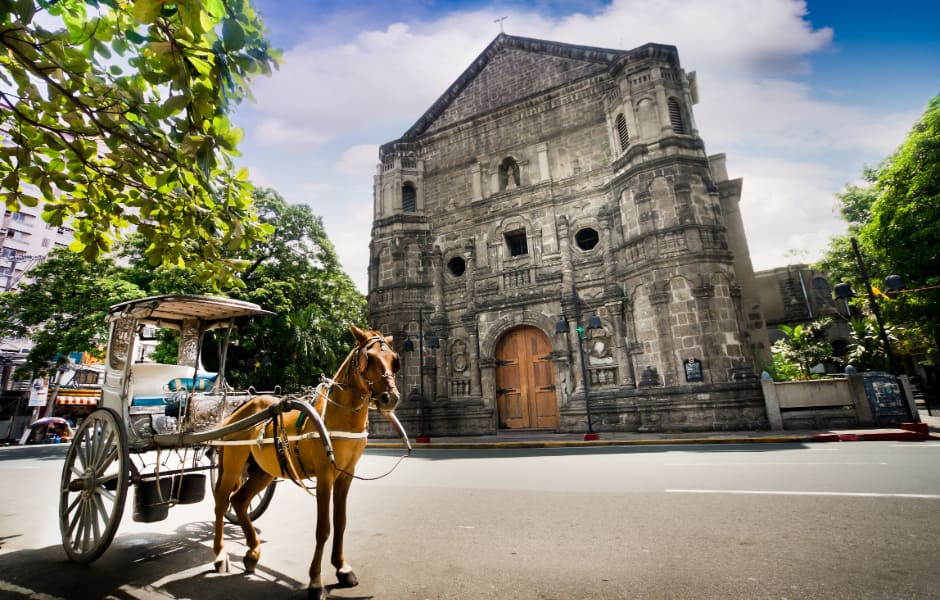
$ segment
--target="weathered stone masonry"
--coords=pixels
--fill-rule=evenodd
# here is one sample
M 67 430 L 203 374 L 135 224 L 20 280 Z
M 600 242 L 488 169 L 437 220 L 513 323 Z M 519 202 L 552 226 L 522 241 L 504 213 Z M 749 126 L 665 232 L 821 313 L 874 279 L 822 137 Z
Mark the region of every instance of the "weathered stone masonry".
M 728 180 L 722 155 L 707 157 L 693 119 L 695 78 L 681 69 L 676 48 L 652 43 L 626 52 L 500 35 L 402 137 L 381 147 L 376 177 L 369 282 L 370 324 L 395 336 L 399 351 L 407 338 L 419 347 L 418 326 L 426 336 L 422 403 L 419 354 L 404 353 L 400 387 L 407 398 L 398 412 L 409 429 L 433 435 L 493 433 L 503 427 L 584 431 L 587 417 L 574 318 L 579 311 L 583 327 L 596 314 L 603 327 L 584 331 L 584 344 L 594 430 L 709 430 L 762 428 L 768 425 L 754 366 L 765 357 L 768 345 L 739 212 L 741 180 Z M 572 324 L 568 333 L 555 333 L 559 318 Z M 429 334 L 440 340 L 440 348 L 429 348 Z

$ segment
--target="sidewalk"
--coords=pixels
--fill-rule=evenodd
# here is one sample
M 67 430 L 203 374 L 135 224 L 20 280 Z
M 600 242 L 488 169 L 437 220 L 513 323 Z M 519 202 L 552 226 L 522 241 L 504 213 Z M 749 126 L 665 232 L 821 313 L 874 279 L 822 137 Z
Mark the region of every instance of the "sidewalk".
M 418 443 L 411 437 L 412 448 L 461 449 L 546 448 L 684 444 L 804 443 L 815 443 L 845 441 L 909 441 L 940 440 L 940 412 L 930 416 L 926 410 L 919 410 L 921 423 L 903 424 L 896 428 L 877 428 L 842 430 L 756 431 L 738 431 L 675 433 L 598 432 L 598 439 L 585 442 L 583 433 L 567 433 L 520 431 L 502 431 L 494 435 L 432 437 L 428 443 Z M 385 438 L 370 438 L 368 447 L 398 449 L 402 447 L 401 440 Z

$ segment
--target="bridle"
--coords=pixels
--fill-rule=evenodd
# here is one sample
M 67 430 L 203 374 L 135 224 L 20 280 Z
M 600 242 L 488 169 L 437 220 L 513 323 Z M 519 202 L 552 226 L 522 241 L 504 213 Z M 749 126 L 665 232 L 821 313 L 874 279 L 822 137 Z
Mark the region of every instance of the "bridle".
M 353 407 L 336 402 L 330 396 L 330 391 L 333 386 L 343 389 L 343 384 L 321 375 L 321 386 L 325 385 L 325 392 L 318 386 L 318 394 L 322 394 L 328 404 L 354 413 L 358 413 L 375 402 L 375 392 L 372 386 L 379 381 L 385 381 L 387 389 L 395 387 L 394 378 L 394 372 L 390 371 L 383 372 L 378 380 L 371 380 L 365 377 L 366 364 L 368 359 L 367 352 L 373 346 L 379 343 L 381 351 L 394 353 L 382 336 L 375 335 L 369 338 L 366 342 L 352 350 L 338 372 L 343 372 L 350 367 L 350 361 L 355 355 L 356 359 L 355 372 L 359 380 L 364 383 L 366 391 L 362 391 L 362 386 L 358 386 L 360 394 L 360 404 Z M 326 406 L 324 405 L 324 414 Z

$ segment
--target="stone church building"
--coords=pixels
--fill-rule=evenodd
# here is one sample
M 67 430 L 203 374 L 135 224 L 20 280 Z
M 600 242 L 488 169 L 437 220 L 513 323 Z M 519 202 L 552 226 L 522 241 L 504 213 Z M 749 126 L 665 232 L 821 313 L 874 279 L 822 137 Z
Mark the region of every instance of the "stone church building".
M 375 179 L 368 294 L 370 325 L 395 336 L 404 366 L 398 378 L 404 401 L 397 412 L 409 431 L 426 435 L 492 434 L 507 429 L 565 431 L 691 431 L 765 428 L 768 422 L 757 377 L 769 350 L 739 209 L 742 180 L 729 180 L 722 155 L 707 155 L 691 110 L 697 98 L 695 75 L 682 70 L 676 47 L 651 43 L 628 51 L 581 46 L 500 34 L 401 138 L 382 145 Z M 382 418 L 372 425 L 383 432 Z

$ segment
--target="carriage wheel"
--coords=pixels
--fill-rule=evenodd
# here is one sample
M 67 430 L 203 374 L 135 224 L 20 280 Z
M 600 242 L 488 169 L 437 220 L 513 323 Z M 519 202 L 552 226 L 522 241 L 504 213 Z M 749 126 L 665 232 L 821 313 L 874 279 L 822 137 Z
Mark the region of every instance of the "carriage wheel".
M 276 485 L 278 480 L 275 479 L 263 490 L 253 498 L 249 504 L 249 518 L 253 521 L 261 517 L 267 509 L 273 497 Z M 215 490 L 217 479 L 217 472 L 216 468 L 217 460 L 217 454 L 214 449 L 210 449 L 208 453 L 211 465 L 210 474 L 210 489 Z M 225 513 L 225 517 L 230 523 L 237 524 L 239 523 L 237 516 L 229 505 Z M 242 483 L 248 478 L 247 464 L 242 476 Z
M 74 436 L 65 459 L 60 490 L 59 520 L 63 546 L 70 561 L 83 564 L 89 563 L 100 557 L 112 542 L 122 516 L 130 478 L 129 455 L 126 432 L 114 410 L 103 408 L 93 412 L 84 421 Z

